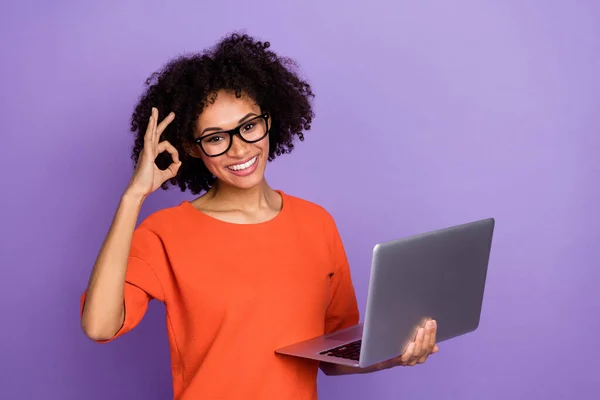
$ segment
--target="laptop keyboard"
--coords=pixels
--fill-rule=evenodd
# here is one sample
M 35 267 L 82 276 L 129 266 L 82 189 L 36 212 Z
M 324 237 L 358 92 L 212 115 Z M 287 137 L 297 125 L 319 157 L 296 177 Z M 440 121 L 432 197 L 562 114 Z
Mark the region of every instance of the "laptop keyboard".
M 353 342 L 319 353 L 322 355 L 325 355 L 335 357 L 353 360 L 357 361 L 359 360 L 361 345 L 362 340 L 358 340 Z

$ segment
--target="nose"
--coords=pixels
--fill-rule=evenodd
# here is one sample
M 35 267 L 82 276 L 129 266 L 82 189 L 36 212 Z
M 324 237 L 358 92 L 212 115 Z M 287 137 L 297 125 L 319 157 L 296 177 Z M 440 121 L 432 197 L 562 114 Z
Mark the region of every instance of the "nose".
M 249 144 L 245 142 L 237 135 L 233 135 L 231 139 L 232 141 L 231 146 L 228 152 L 231 156 L 239 158 L 243 158 L 249 151 Z

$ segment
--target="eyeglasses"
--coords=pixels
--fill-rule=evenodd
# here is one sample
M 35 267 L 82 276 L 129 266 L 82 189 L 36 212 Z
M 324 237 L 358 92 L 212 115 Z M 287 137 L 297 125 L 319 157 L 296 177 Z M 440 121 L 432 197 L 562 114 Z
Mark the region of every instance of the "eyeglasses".
M 211 157 L 219 156 L 228 152 L 232 145 L 233 141 L 233 136 L 236 135 L 242 140 L 247 143 L 255 143 L 265 138 L 269 132 L 268 121 L 268 113 L 264 113 L 245 122 L 232 130 L 215 132 L 192 140 L 199 145 L 206 156 Z

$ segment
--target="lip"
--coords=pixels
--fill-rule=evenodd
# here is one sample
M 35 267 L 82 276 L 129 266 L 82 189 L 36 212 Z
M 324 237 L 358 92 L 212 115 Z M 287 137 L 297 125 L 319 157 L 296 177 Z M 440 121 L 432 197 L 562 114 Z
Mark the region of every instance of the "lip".
M 229 173 L 233 175 L 241 178 L 246 177 L 252 175 L 256 171 L 257 171 L 259 163 L 258 160 L 259 155 L 254 157 L 250 158 L 245 161 L 240 162 L 242 163 L 231 164 L 233 165 L 237 165 L 242 164 L 251 160 L 256 157 L 256 161 L 249 167 L 245 169 L 241 170 L 233 170 L 229 168 L 225 168 Z
M 235 166 L 236 165 L 240 165 L 245 163 L 253 159 L 258 157 L 258 155 L 254 155 L 256 156 L 249 157 L 249 158 L 242 161 L 237 162 L 233 164 L 227 165 L 227 167 Z

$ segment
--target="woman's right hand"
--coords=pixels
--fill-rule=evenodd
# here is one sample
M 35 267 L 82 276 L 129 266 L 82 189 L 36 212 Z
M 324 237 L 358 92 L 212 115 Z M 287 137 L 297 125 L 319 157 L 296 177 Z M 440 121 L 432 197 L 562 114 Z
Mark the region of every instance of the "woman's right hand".
M 146 132 L 144 138 L 144 146 L 138 160 L 134 173 L 126 192 L 144 198 L 157 189 L 166 181 L 176 176 L 181 164 L 177 150 L 167 141 L 160 141 L 161 134 L 175 118 L 173 111 L 158 124 L 158 110 L 153 107 Z M 161 170 L 156 166 L 155 161 L 158 155 L 165 151 L 170 153 L 173 161 L 166 170 Z

